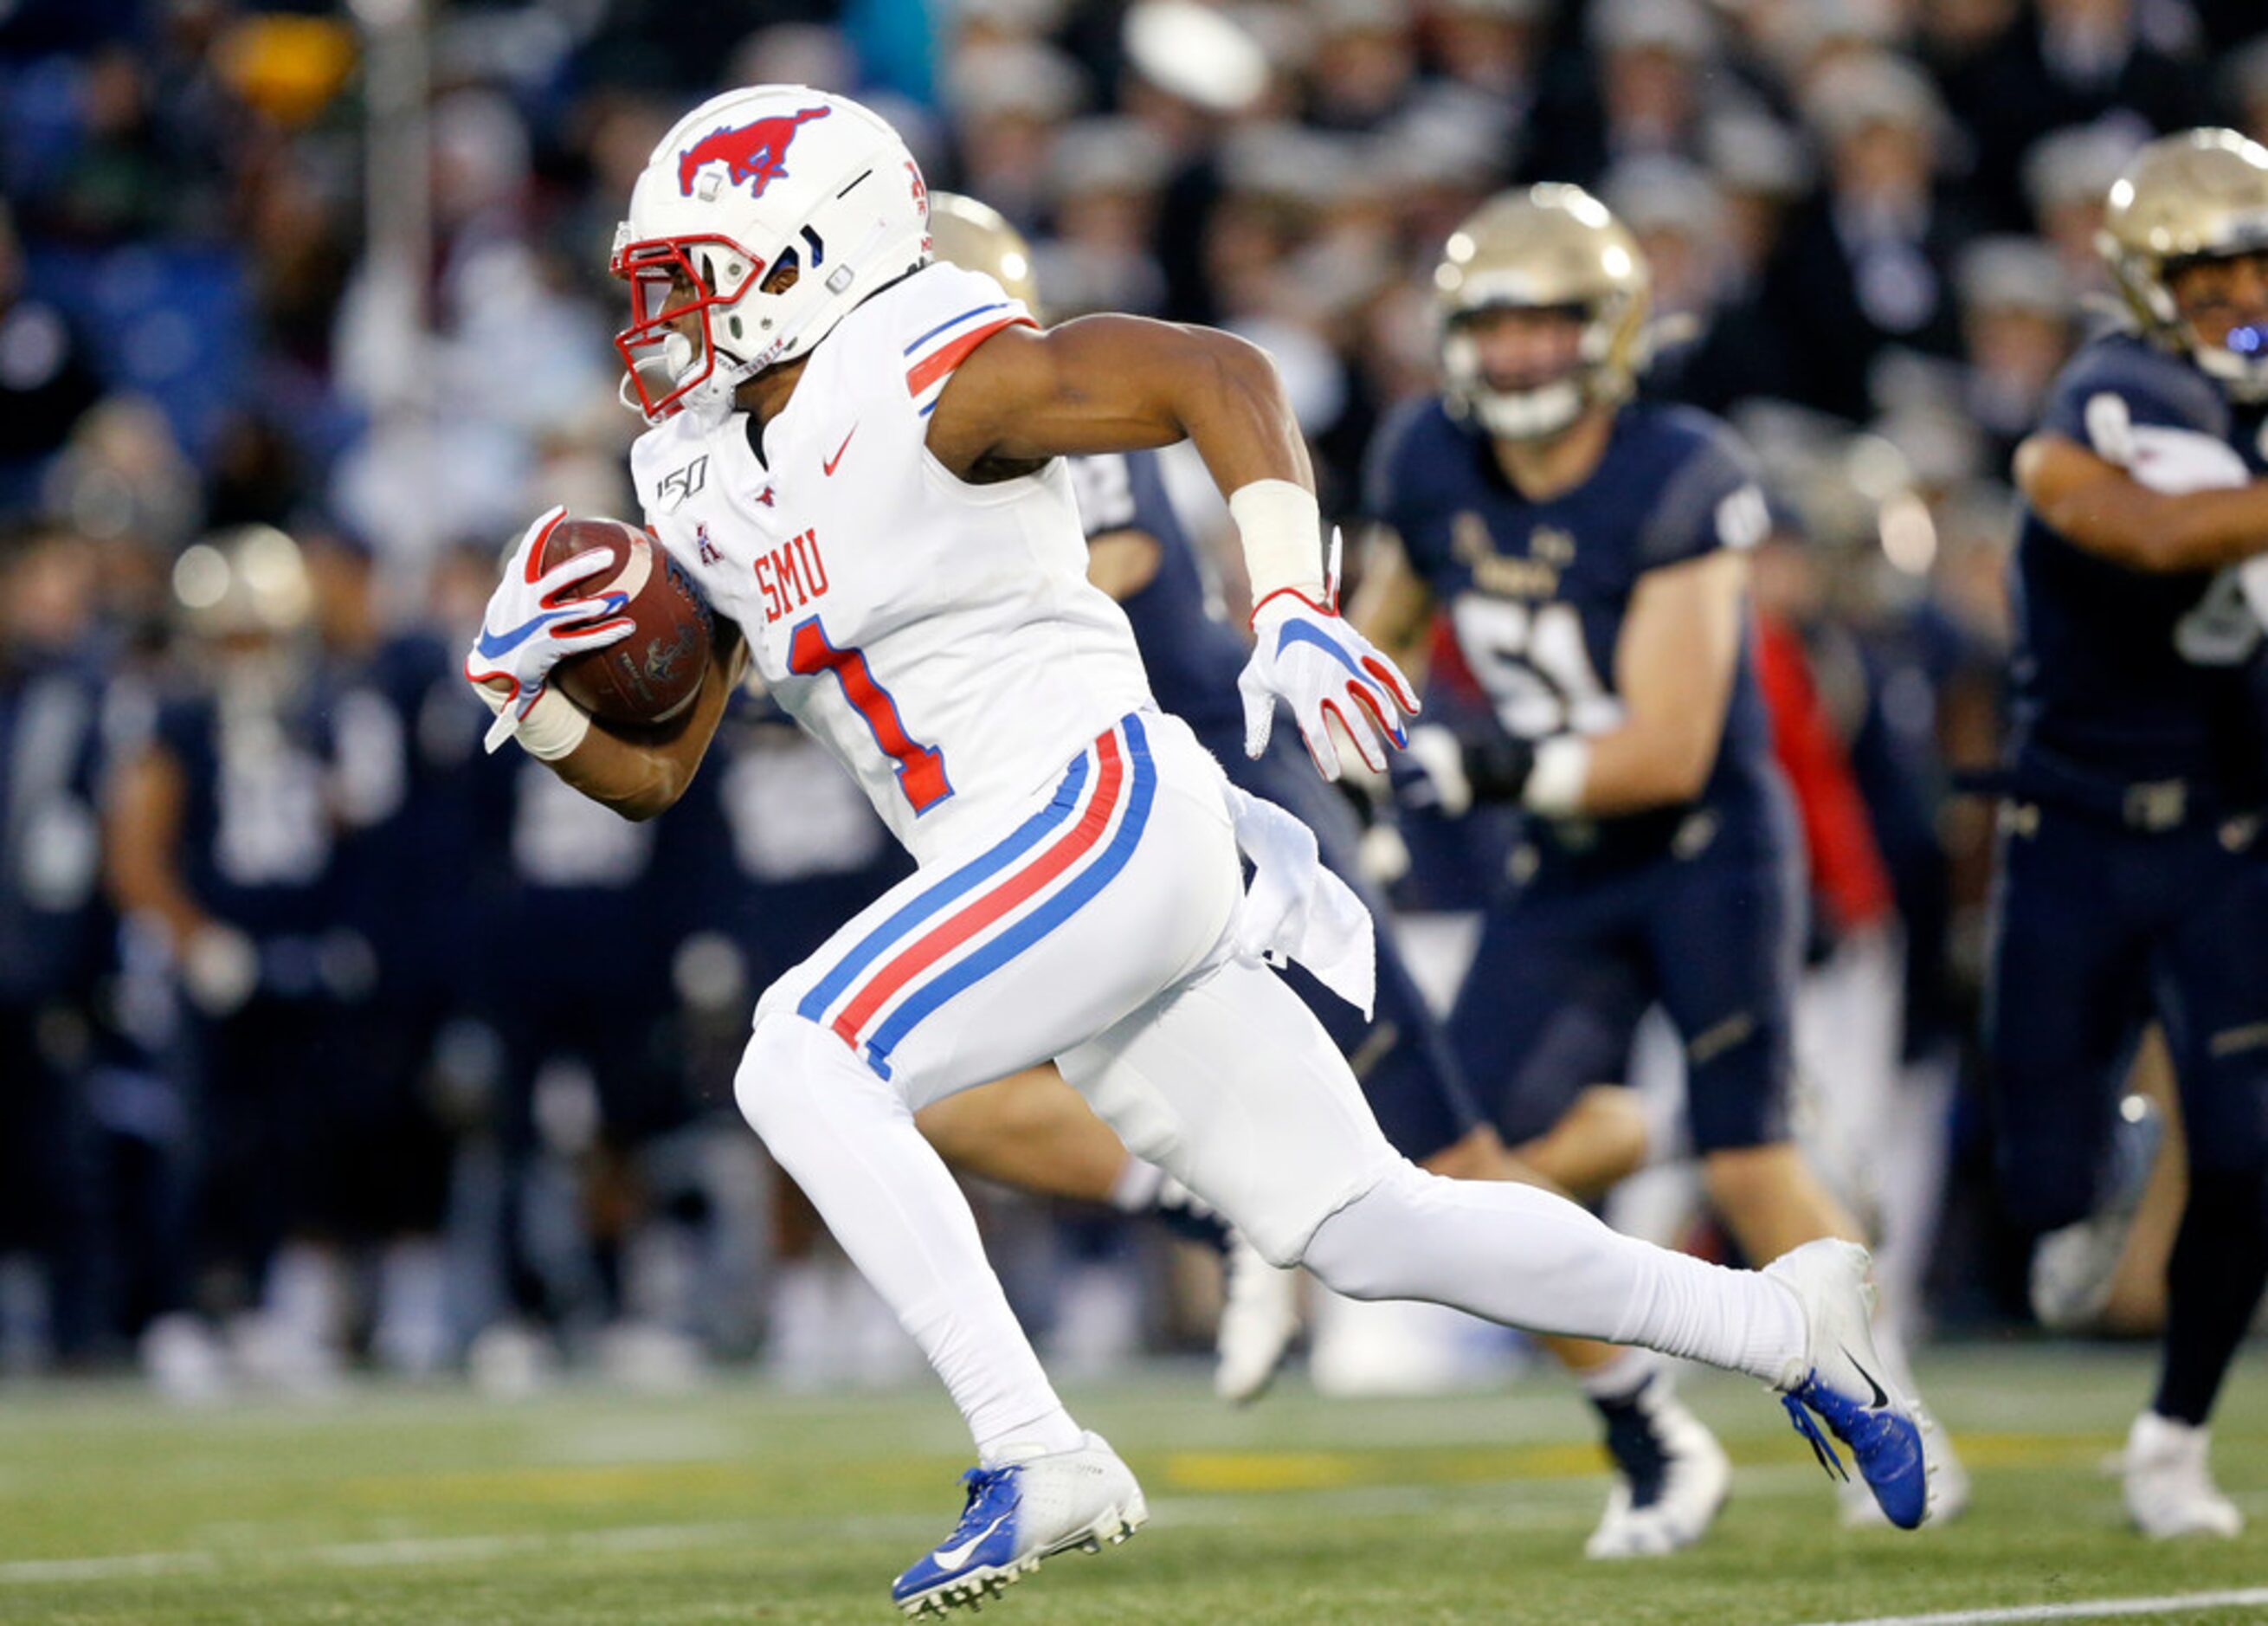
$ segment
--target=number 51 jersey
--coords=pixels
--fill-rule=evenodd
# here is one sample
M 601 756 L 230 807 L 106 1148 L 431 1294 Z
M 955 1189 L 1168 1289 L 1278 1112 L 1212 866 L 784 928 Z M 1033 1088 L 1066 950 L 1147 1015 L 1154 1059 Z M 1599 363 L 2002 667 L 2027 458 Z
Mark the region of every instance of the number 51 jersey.
M 1525 499 L 1498 469 L 1488 437 L 1453 418 L 1438 397 L 1410 402 L 1389 419 L 1372 447 L 1364 502 L 1369 516 L 1398 533 L 1410 565 L 1449 616 L 1460 653 L 1486 696 L 1498 727 L 1525 739 L 1607 733 L 1621 722 L 1624 706 L 1613 685 L 1616 649 L 1631 596 L 1646 572 L 1762 541 L 1770 525 L 1764 500 L 1745 453 L 1725 425 L 1694 410 L 1639 403 L 1619 410 L 1600 463 L 1578 486 L 1542 501 Z M 1745 629 L 1719 753 L 1699 804 L 1727 816 L 1719 846 L 1733 846 L 1743 831 L 1769 840 L 1776 822 L 1737 816 L 1764 813 L 1782 794 Z M 1609 861 L 1653 856 L 1675 838 L 1690 806 L 1554 826 L 1558 850 Z
M 706 431 L 683 414 L 646 432 L 632 447 L 631 469 L 649 527 L 719 611 L 744 629 L 761 676 L 784 707 L 850 770 L 899 839 L 924 862 L 1016 812 L 1098 735 L 1153 701 L 1125 615 L 1087 580 L 1086 541 L 1069 477 L 1059 459 L 1029 475 L 983 486 L 960 481 L 925 449 L 930 415 L 956 366 L 988 336 L 1031 317 L 988 276 L 937 262 L 882 290 L 853 310 L 814 351 L 787 406 L 763 426 L 760 456 L 744 414 Z

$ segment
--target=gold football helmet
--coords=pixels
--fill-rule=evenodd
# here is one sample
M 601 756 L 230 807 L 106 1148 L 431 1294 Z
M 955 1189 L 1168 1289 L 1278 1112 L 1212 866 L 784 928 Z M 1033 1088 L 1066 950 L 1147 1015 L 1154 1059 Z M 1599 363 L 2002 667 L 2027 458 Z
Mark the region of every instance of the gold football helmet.
M 282 531 L 262 525 L 246 525 L 210 534 L 185 550 L 176 560 L 171 577 L 177 616 L 188 631 L 202 639 L 291 635 L 306 626 L 313 607 L 313 591 L 298 543 Z
M 2268 149 L 2228 129 L 2202 128 L 2161 137 L 2141 147 L 2108 192 L 2104 219 L 2095 242 L 2122 293 L 2151 337 L 2169 348 L 2182 350 L 2240 400 L 2268 399 L 2268 356 L 2202 339 L 2183 316 L 2169 285 L 2169 274 L 2185 262 L 2268 250 Z
M 1588 405 L 1611 405 L 1628 398 L 1643 362 L 1641 336 L 1650 299 L 1650 274 L 1636 237 L 1592 196 L 1575 185 L 1544 183 L 1498 195 L 1484 204 L 1451 234 L 1433 277 L 1447 399 L 1453 410 L 1470 417 L 1493 437 L 1544 439 L 1566 428 Z M 1483 311 L 1506 307 L 1577 310 L 1583 323 L 1580 362 L 1574 373 L 1535 388 L 1506 392 L 1489 388 L 1474 341 L 1462 329 L 1467 318 Z
M 930 230 L 934 257 L 964 269 L 989 273 L 1012 297 L 1021 301 L 1037 320 L 1043 320 L 1037 295 L 1030 247 L 1024 236 L 995 209 L 972 197 L 935 189 L 931 194 Z

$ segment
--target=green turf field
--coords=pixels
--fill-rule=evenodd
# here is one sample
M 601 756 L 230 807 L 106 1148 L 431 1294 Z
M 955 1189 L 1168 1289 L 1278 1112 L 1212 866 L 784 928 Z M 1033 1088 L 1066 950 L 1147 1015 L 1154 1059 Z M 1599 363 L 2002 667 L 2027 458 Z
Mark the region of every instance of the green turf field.
M 1734 1502 L 1703 1548 L 1664 1561 L 1600 1566 L 1578 1556 L 1604 1489 L 1583 1410 L 1549 1378 L 1503 1396 L 1387 1402 L 1325 1401 L 1296 1388 L 1242 1414 L 1217 1407 L 1195 1369 L 1071 1397 L 1083 1419 L 1109 1434 L 1146 1484 L 1154 1519 L 1126 1548 L 1057 1558 L 986 1614 L 1023 1622 L 1447 1622 L 1793 1623 L 2260 1588 L 2259 1599 L 2140 1615 L 2157 1622 L 2268 1622 L 2268 1386 L 2257 1356 L 2236 1374 L 2215 1442 L 2221 1480 L 2257 1522 L 2240 1542 L 2153 1548 L 2126 1532 L 2102 1464 L 2148 1384 L 2142 1352 L 2009 1349 L 1939 1356 L 1923 1373 L 1977 1474 L 1977 1508 L 1961 1523 L 1914 1536 L 1838 1530 L 1830 1491 L 1805 1447 L 1753 1384 L 1697 1379 L 1686 1390 L 1741 1464 Z M 656 1401 L 572 1388 L 519 1406 L 484 1404 L 457 1392 L 368 1391 L 335 1404 L 173 1413 L 122 1387 L 0 1389 L 0 1622 L 533 1623 L 887 1621 L 890 1577 L 951 1526 L 966 1444 L 941 1393 L 810 1400 L 733 1381 L 703 1395 Z

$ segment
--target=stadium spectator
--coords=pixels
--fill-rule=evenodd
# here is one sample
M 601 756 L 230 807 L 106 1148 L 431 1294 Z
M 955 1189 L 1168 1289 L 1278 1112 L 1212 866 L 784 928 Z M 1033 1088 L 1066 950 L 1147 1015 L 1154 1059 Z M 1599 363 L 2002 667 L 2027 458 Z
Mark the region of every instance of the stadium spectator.
M 1958 265 L 1957 285 L 1967 359 L 1961 404 L 1986 442 L 1985 464 L 1995 469 L 2007 467 L 2016 446 L 2036 423 L 2050 387 L 2073 347 L 2078 310 L 2055 253 L 2032 239 L 2003 237 L 1980 240 L 1969 247 Z
M 1609 173 L 1602 199 L 1638 237 L 1654 277 L 1653 313 L 1667 324 L 1661 330 L 1662 351 L 1647 388 L 1720 414 L 1747 397 L 1786 395 L 1790 387 L 1790 365 L 1778 329 L 1758 304 L 1756 285 L 1737 255 L 1728 227 L 1729 208 L 1707 173 L 1685 159 L 1661 157 L 1630 160 Z
M 2096 244 L 2106 194 L 2140 143 L 2133 132 L 2112 122 L 2099 122 L 2058 129 L 2040 136 L 2025 152 L 2021 173 L 2030 227 L 2056 250 L 2066 285 L 2080 294 L 2110 295 L 2110 284 Z
M 5 203 L 0 203 L 0 512 L 31 507 L 48 460 L 63 446 L 77 421 L 99 397 L 100 387 L 84 345 L 69 321 L 56 307 L 30 294 L 22 246 Z
M 1972 229 L 1958 202 L 1939 185 L 1948 128 L 1943 107 L 1926 77 L 1902 57 L 1880 53 L 1845 58 L 1820 71 L 1806 90 L 1805 116 L 1829 150 L 1825 189 L 1793 219 L 1765 285 L 1765 304 L 1783 327 L 1796 365 L 1794 398 L 1849 419 L 1864 421 L 1878 405 L 1874 364 L 1893 346 L 1950 356 L 1958 349 L 1957 323 L 1949 278 L 1956 253 Z
M 2203 122 L 2211 110 L 2208 77 L 2201 73 L 2196 18 L 2185 6 L 2143 4 L 2139 0 L 2036 0 L 2028 13 L 2000 33 L 1994 43 L 1948 77 L 1949 99 L 1976 148 L 1978 184 L 1994 209 L 2013 217 L 2023 153 L 2041 132 L 2109 118 L 2138 139 Z

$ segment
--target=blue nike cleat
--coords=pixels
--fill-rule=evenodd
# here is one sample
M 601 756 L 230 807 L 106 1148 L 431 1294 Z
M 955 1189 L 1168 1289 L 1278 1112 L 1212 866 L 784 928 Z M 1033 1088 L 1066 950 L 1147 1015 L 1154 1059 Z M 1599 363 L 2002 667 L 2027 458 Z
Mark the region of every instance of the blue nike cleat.
M 909 1617 L 966 1606 L 976 1608 L 1038 1567 L 1044 1558 L 1077 1548 L 1092 1552 L 1129 1538 L 1148 1518 L 1143 1495 L 1130 1473 L 1101 1437 L 1088 1431 L 1079 1448 L 993 1467 L 971 1469 L 962 1476 L 968 1491 L 961 1518 L 946 1541 L 915 1563 L 893 1584 L 892 1599 Z
M 1790 1418 L 1830 1474 L 1847 1479 L 1848 1473 L 1820 1424 L 1849 1449 L 1861 1476 L 1890 1523 L 1904 1530 L 1919 1526 L 1933 1511 L 1930 1480 L 1915 1406 L 1881 1376 L 1887 1370 L 1874 1349 L 1871 1327 L 1874 1291 L 1867 1275 L 1870 1260 L 1865 1249 L 1846 1242 L 1824 1238 L 1789 1251 L 1764 1270 L 1796 1295 L 1806 1319 L 1808 1351 L 1802 1365 L 1780 1386 Z

